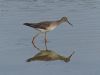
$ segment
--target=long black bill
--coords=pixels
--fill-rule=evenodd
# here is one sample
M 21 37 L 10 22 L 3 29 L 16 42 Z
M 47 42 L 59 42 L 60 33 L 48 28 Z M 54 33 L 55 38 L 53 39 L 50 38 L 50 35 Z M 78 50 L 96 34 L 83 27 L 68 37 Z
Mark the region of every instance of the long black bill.
M 67 20 L 68 23 L 72 26 L 74 25 L 72 24 Z

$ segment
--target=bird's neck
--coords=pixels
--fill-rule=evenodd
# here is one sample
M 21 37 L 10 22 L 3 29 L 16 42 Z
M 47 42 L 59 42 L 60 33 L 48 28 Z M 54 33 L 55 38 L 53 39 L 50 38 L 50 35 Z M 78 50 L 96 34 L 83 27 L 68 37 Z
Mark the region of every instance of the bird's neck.
M 61 23 L 64 23 L 64 21 L 60 19 L 61 20 L 57 20 L 57 22 L 60 26 Z

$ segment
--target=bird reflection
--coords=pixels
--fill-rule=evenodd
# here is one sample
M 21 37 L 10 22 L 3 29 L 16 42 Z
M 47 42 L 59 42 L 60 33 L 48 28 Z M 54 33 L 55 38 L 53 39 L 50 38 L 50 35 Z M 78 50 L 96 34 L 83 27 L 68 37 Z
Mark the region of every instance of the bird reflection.
M 41 50 L 35 45 L 34 45 L 36 49 L 40 50 L 37 54 L 30 58 L 26 60 L 27 62 L 36 61 L 50 61 L 61 60 L 65 62 L 69 62 L 72 56 L 75 52 L 74 50 L 69 56 L 64 56 L 57 53 L 51 50 Z
M 37 53 L 37 54 L 30 58 L 26 60 L 27 62 L 36 61 L 49 61 L 62 60 L 65 62 L 69 62 L 70 60 L 70 59 L 75 52 L 76 51 L 71 52 L 73 53 L 71 54 L 67 57 L 68 56 L 63 56 L 51 50 L 41 50 L 41 51 Z

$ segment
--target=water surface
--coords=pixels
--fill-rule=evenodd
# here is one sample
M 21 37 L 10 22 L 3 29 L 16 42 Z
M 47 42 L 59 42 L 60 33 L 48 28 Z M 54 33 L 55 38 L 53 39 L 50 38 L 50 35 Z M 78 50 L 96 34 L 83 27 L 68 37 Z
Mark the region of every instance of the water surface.
M 66 75 L 64 74 L 71 75 L 100 75 L 100 66 L 99 68 L 100 62 L 100 20 L 100 1 L 98 0 L 0 0 L 0 60 L 1 58 L 0 65 L 0 75 L 34 75 L 32 74 L 41 75 L 62 75 L 60 74 Z M 37 53 L 36 49 L 32 47 L 31 41 L 32 37 L 36 34 L 36 30 L 33 29 L 22 25 L 25 22 L 37 22 L 47 20 L 54 20 L 59 19 L 63 16 L 68 16 L 69 20 L 74 26 L 75 27 L 71 27 L 71 26 L 65 23 L 64 23 L 56 29 L 55 30 L 48 33 L 48 34 L 49 39 L 48 48 L 54 50 L 59 53 L 63 55 L 70 55 L 70 53 L 74 50 L 76 50 L 76 52 L 69 63 L 65 63 L 61 61 L 47 62 L 38 62 L 26 63 L 26 59 L 32 56 L 36 53 Z M 41 35 L 38 39 L 38 43 L 39 47 L 43 48 L 44 47 L 43 42 L 43 35 Z

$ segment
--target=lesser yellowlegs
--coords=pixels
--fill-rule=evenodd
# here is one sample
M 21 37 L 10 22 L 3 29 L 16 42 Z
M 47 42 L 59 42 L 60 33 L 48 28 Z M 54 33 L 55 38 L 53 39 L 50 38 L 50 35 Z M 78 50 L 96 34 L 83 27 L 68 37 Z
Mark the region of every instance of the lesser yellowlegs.
M 33 46 L 34 44 L 34 40 L 39 34 L 44 33 L 45 33 L 45 44 L 46 46 L 47 38 L 46 33 L 53 30 L 62 23 L 66 22 L 70 24 L 71 26 L 73 25 L 69 22 L 67 17 L 62 17 L 61 19 L 53 21 L 45 21 L 37 23 L 24 23 L 24 25 L 31 27 L 39 31 L 41 31 L 35 35 L 32 40 Z

